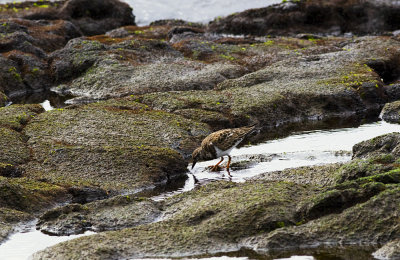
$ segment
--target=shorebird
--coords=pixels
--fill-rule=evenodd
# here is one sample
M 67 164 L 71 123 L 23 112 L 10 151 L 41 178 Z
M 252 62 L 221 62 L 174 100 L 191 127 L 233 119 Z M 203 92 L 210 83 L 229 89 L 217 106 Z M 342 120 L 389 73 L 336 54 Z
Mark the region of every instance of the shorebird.
M 220 163 L 224 160 L 223 156 L 228 155 L 228 162 L 226 168 L 229 174 L 229 168 L 231 161 L 230 153 L 244 138 L 247 135 L 255 129 L 255 123 L 254 125 L 237 128 L 227 129 L 220 130 L 212 133 L 203 140 L 200 147 L 197 148 L 193 151 L 192 156 L 193 161 L 192 166 L 192 170 L 197 162 L 197 161 L 212 160 L 221 157 L 221 160 L 215 165 L 210 167 L 212 171 L 218 171 Z

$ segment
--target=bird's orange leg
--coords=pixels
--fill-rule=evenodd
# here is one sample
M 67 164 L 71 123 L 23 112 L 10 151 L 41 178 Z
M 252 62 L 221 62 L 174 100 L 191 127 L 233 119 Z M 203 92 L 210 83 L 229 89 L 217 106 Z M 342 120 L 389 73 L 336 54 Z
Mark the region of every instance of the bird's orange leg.
M 228 172 L 229 173 L 230 173 L 229 168 L 231 162 L 231 158 L 228 154 L 228 159 L 229 157 L 228 162 L 226 168 Z
M 219 165 L 224 159 L 223 156 L 222 156 L 220 161 L 215 165 L 213 166 L 209 166 L 211 169 L 211 171 L 218 171 Z

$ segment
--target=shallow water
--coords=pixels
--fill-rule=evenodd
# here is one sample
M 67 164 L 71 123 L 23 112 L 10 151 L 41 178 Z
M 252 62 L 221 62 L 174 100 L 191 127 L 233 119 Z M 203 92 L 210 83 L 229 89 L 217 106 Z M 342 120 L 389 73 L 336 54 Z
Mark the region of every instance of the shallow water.
M 75 238 L 92 234 L 95 233 L 89 231 L 79 235 L 63 236 L 59 237 L 55 236 L 49 236 L 35 229 L 36 221 L 34 221 L 22 226 L 18 228 L 18 232 L 10 236 L 7 241 L 0 245 L 0 259 L 9 260 L 25 260 L 29 258 L 33 253 L 46 248 L 47 247 Z
M 198 162 L 192 171 L 190 164 L 188 168 L 190 172 L 189 177 L 181 188 L 174 191 L 166 192 L 152 198 L 155 200 L 161 200 L 176 194 L 193 189 L 197 185 L 201 185 L 205 183 L 217 180 L 230 180 L 236 182 L 242 182 L 251 177 L 264 173 L 303 166 L 318 165 L 345 162 L 351 160 L 351 151 L 354 144 L 384 134 L 394 132 L 400 132 L 400 125 L 388 123 L 384 121 L 365 124 L 358 127 L 349 127 L 336 129 L 305 131 L 293 134 L 288 137 L 272 140 L 252 146 L 245 146 L 239 149 L 235 149 L 231 152 L 232 158 L 232 168 L 229 176 L 225 170 L 218 172 L 209 172 L 206 167 L 217 163 L 219 159 L 203 162 Z M 244 161 L 248 161 L 249 168 L 240 169 L 235 169 L 235 161 Z

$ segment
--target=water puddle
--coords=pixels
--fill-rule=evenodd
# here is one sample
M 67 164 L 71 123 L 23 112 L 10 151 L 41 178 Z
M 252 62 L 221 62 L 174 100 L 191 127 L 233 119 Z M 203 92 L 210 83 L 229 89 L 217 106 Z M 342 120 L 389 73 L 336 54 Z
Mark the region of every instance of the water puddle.
M 218 172 L 211 172 L 206 168 L 217 163 L 219 159 L 203 162 L 198 162 L 192 171 L 190 164 L 188 168 L 190 172 L 189 177 L 183 186 L 175 191 L 165 192 L 157 196 L 151 198 L 157 201 L 192 189 L 197 185 L 202 185 L 209 182 L 217 180 L 230 180 L 236 182 L 242 182 L 249 178 L 263 173 L 304 166 L 319 165 L 331 163 L 346 162 L 351 160 L 351 155 L 352 147 L 357 143 L 381 135 L 393 132 L 400 132 L 400 124 L 393 124 L 382 121 L 365 124 L 358 127 L 350 127 L 335 129 L 306 131 L 295 133 L 287 137 L 268 141 L 254 146 L 246 146 L 232 151 L 232 168 L 231 166 L 230 177 L 225 170 Z
M 35 229 L 36 221 L 34 221 L 18 228 L 17 227 L 17 232 L 9 237 L 5 242 L 0 245 L 0 259 L 13 260 L 24 260 L 28 259 L 34 253 L 48 247 L 65 241 L 83 236 L 90 235 L 95 233 L 89 231 L 79 235 L 61 236 L 50 236 L 43 233 Z

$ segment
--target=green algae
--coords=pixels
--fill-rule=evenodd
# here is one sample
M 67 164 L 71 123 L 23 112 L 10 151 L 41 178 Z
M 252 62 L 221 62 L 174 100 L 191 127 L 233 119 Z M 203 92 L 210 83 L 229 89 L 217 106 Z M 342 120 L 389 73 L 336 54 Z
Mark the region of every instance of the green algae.
M 26 168 L 27 174 L 35 178 L 43 176 L 55 183 L 64 185 L 97 186 L 112 190 L 125 189 L 136 189 L 156 183 L 183 176 L 186 171 L 186 164 L 184 157 L 188 156 L 200 140 L 197 136 L 203 136 L 209 132 L 208 128 L 204 125 L 164 111 L 151 110 L 147 105 L 135 102 L 136 97 L 128 97 L 123 99 L 109 100 L 79 107 L 60 110 L 54 110 L 35 117 L 25 128 L 25 133 L 29 138 L 28 142 L 36 155 Z

